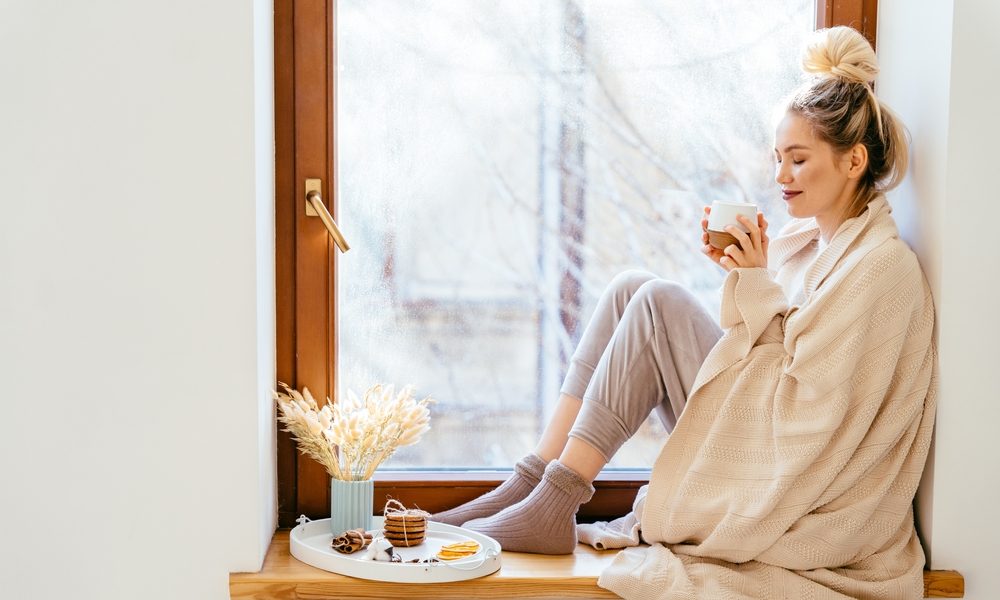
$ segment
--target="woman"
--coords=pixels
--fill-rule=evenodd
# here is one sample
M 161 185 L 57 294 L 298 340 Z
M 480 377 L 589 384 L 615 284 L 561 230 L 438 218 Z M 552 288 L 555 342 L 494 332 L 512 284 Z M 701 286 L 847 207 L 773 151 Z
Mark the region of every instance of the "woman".
M 722 289 L 721 328 L 682 287 L 637 272 L 619 276 L 604 294 L 575 354 L 555 413 L 533 454 L 519 461 L 513 476 L 492 493 L 433 518 L 492 535 L 508 550 L 548 553 L 571 553 L 577 542 L 576 510 L 593 495 L 593 477 L 653 410 L 672 432 L 655 464 L 648 489 L 639 495 L 632 514 L 609 524 L 580 525 L 580 537 L 598 547 L 644 546 L 623 550 L 598 583 L 622 596 L 648 598 L 922 598 L 923 553 L 915 532 L 911 506 L 927 454 L 935 410 L 937 364 L 932 336 L 934 313 L 930 293 L 913 252 L 900 240 L 883 192 L 897 185 L 908 167 L 903 127 L 871 89 L 878 68 L 873 50 L 853 28 L 819 30 L 802 63 L 812 79 L 792 95 L 775 135 L 776 178 L 793 221 L 770 243 L 766 219 L 742 220 L 750 233 L 729 229 L 739 242 L 720 251 L 711 248 L 703 230 L 704 253 L 728 272 Z

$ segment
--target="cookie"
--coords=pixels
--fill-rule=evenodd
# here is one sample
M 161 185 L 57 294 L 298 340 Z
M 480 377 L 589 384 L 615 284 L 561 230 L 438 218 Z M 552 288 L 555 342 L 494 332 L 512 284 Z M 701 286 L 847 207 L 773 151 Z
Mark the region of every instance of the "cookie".
M 419 545 L 423 543 L 425 538 L 422 533 L 418 536 L 401 536 L 397 538 L 391 537 L 386 533 L 385 538 L 392 546 L 399 547 L 410 547 Z
M 382 533 L 391 545 L 406 548 L 413 546 L 418 546 L 424 543 L 424 535 L 422 532 L 417 534 L 393 533 L 386 532 Z
M 391 515 L 385 515 L 383 525 L 386 527 L 396 527 L 400 528 L 405 527 L 418 527 L 422 528 L 426 527 L 426 517 L 410 515 Z
M 401 525 L 405 524 L 407 525 L 426 524 L 426 517 L 421 515 L 391 514 L 387 514 L 384 518 L 384 524 Z
M 383 529 L 384 533 L 389 535 L 398 537 L 406 535 L 413 536 L 424 535 L 426 530 L 422 527 L 406 528 L 407 529 L 388 527 Z

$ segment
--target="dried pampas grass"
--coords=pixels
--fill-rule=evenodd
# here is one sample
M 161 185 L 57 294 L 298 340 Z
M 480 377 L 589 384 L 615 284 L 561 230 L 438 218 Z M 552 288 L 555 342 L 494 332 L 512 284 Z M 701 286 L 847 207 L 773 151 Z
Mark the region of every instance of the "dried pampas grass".
M 393 385 L 374 385 L 359 399 L 353 391 L 348 391 L 347 397 L 335 404 L 328 401 L 321 409 L 306 387 L 301 393 L 279 382 L 285 392 L 273 392 L 279 409 L 279 419 L 296 439 L 301 452 L 319 462 L 333 478 L 341 480 L 366 480 L 371 478 L 376 469 L 400 447 L 416 444 L 429 427 L 429 410 L 426 406 L 434 401 L 430 396 L 416 402 L 412 386 L 405 386 L 397 393 Z

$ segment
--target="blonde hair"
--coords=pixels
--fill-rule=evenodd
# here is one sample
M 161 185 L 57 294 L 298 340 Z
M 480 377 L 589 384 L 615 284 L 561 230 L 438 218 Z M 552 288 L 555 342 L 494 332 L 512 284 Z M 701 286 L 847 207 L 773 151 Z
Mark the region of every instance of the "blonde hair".
M 803 70 L 813 77 L 791 95 L 786 109 L 803 117 L 812 127 L 818 136 L 832 146 L 837 154 L 841 155 L 860 143 L 866 147 L 868 154 L 867 170 L 860 180 L 855 197 L 847 209 L 845 219 L 860 215 L 876 194 L 895 188 L 902 180 L 908 167 L 907 133 L 898 116 L 875 96 L 873 85 L 879 70 L 875 53 L 868 41 L 854 28 L 840 26 L 816 31 L 805 51 L 802 61 Z

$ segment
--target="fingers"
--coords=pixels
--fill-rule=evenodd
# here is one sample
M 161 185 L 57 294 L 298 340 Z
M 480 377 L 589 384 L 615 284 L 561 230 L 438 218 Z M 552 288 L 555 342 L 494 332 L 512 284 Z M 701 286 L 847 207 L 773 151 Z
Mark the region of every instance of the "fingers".
M 757 223 L 752 223 L 748 218 L 743 220 L 749 225 L 747 225 L 750 230 L 750 237 L 753 242 L 754 248 L 760 248 L 762 245 L 762 233 L 760 228 Z
M 724 252 L 728 257 L 724 260 L 720 261 L 720 265 L 728 270 L 739 267 L 749 268 L 760 267 L 766 267 L 767 261 L 767 238 L 762 226 L 766 228 L 766 222 L 761 219 L 760 212 L 756 221 L 741 215 L 737 217 L 738 222 L 749 231 L 743 231 L 739 226 L 727 226 L 725 230 L 736 238 L 738 245 L 734 244 L 726 248 Z
M 720 250 L 712 246 L 706 241 L 701 248 L 701 252 L 707 256 L 711 261 L 718 265 L 722 266 L 720 262 L 724 255 Z
M 724 256 L 720 259 L 719 264 L 729 272 L 736 268 L 750 268 L 758 266 L 756 257 L 757 253 L 755 248 L 749 247 L 741 247 L 735 244 L 731 244 L 724 249 Z M 740 232 L 743 237 L 742 244 L 750 241 L 744 232 Z
M 726 231 L 736 238 L 742 250 L 752 250 L 758 247 L 760 244 L 753 244 L 748 234 L 735 226 L 731 225 L 726 227 Z
M 743 250 L 742 250 L 735 244 L 731 244 L 725 248 L 723 252 L 725 256 L 724 258 L 727 258 L 736 265 L 742 265 L 746 262 L 746 258 Z
M 753 244 L 752 248 L 759 248 L 761 245 L 761 230 L 759 225 L 761 213 L 758 213 L 758 221 L 755 223 L 743 215 L 738 215 L 737 219 L 749 230 L 749 240 L 752 240 Z M 748 246 L 744 245 L 743 249 L 749 249 Z
M 707 231 L 708 220 L 707 217 L 711 210 L 709 206 L 703 206 L 703 212 L 706 216 L 701 219 L 700 223 L 702 231 L 702 241 L 703 245 L 702 252 L 711 257 L 711 252 L 712 248 L 709 243 L 709 237 Z M 717 258 L 712 257 L 714 262 L 718 262 Z
M 762 212 L 758 212 L 758 222 L 761 232 L 761 248 L 766 258 L 768 253 L 769 241 L 769 237 L 767 234 L 767 229 L 769 224 Z
M 714 260 L 712 261 L 718 262 L 718 259 L 724 254 L 718 249 L 706 242 L 702 247 L 701 251 L 708 256 Z
M 734 245 L 729 245 L 726 250 L 726 254 L 720 257 L 717 263 L 724 268 L 727 272 L 732 270 L 741 266 L 736 257 L 735 253 L 739 253 L 741 256 L 742 252 Z M 728 253 L 730 249 L 734 249 L 732 254 Z

